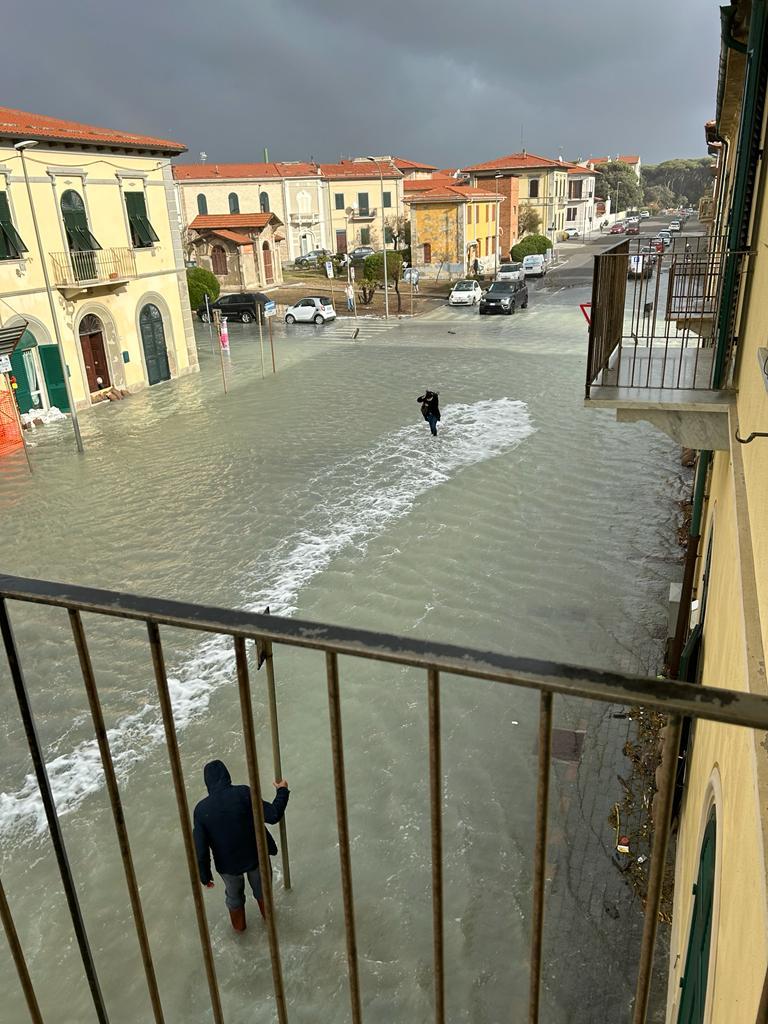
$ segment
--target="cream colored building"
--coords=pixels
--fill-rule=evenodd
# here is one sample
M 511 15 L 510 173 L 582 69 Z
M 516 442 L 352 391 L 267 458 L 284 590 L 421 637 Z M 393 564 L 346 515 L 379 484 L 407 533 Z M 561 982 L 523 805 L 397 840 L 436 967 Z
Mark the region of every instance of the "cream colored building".
M 540 220 L 539 232 L 546 235 L 554 240 L 567 225 L 568 169 L 574 165 L 562 161 L 534 155 L 524 151 L 462 169 L 469 176 L 473 185 L 489 189 L 496 188 L 506 196 L 503 179 L 514 178 L 518 181 L 516 197 L 518 208 L 518 217 L 522 217 L 525 207 L 531 207 L 538 213 Z M 495 178 L 501 183 L 496 187 Z
M 0 108 L 0 299 L 0 326 L 28 321 L 28 328 L 12 360 L 22 412 L 56 406 L 64 410 L 68 407 L 54 325 L 41 266 L 45 260 L 52 286 L 55 312 L 76 407 L 86 407 L 108 388 L 133 391 L 198 369 L 170 159 L 185 149 L 181 144 Z M 31 140 L 38 144 L 23 151 L 44 251 L 38 248 L 22 166 L 22 158 L 14 144 Z

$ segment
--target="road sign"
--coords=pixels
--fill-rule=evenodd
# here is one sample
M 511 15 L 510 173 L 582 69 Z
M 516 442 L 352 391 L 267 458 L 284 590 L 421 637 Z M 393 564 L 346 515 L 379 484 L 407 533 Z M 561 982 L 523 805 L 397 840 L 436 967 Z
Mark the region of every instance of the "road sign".
M 328 279 L 332 279 L 334 276 L 333 263 L 329 260 L 325 262 L 325 268 L 326 274 Z
M 11 360 L 9 356 L 5 355 L 0 355 L 0 373 L 11 373 L 12 369 Z
M 275 316 L 277 311 L 276 302 L 272 300 L 270 300 L 264 303 L 264 314 L 267 318 Z

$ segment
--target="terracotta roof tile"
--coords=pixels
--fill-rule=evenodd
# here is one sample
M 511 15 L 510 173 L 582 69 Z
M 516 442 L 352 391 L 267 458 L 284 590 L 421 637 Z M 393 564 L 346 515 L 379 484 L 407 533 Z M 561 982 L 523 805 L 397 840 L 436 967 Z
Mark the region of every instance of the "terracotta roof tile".
M 565 168 L 572 166 L 569 162 L 540 156 L 523 151 L 505 156 L 489 161 L 461 169 L 467 173 L 471 173 L 489 170 L 522 170 L 542 167 Z
M 615 162 L 617 161 L 629 164 L 636 164 L 641 161 L 639 155 L 620 155 L 615 158 L 609 156 L 607 157 L 590 158 L 590 162 L 596 164 L 600 163 Z
M 439 186 L 454 186 L 458 184 L 456 180 L 449 176 L 442 176 L 435 175 L 431 178 L 427 179 L 421 179 L 407 180 L 403 182 L 404 193 L 428 191 Z
M 375 165 L 370 161 L 344 161 L 334 164 L 328 164 L 324 163 L 319 165 L 323 175 L 327 179 L 336 180 L 348 178 L 379 178 L 379 167 L 384 178 L 397 179 L 402 178 L 402 173 L 389 161 L 376 161 Z
M 252 244 L 252 240 L 250 236 L 226 229 L 211 229 L 214 234 L 218 237 L 224 238 L 239 245 L 247 245 Z
M 186 151 L 186 146 L 176 141 L 128 133 L 21 111 L 0 106 L 0 137 L 19 140 L 28 139 L 86 144 L 95 146 L 164 151 L 172 155 Z
M 282 223 L 273 213 L 242 213 L 240 214 L 205 215 L 197 215 L 190 224 L 190 228 L 198 230 L 207 229 L 260 229 L 266 226 L 271 222 L 278 224 Z
M 426 191 L 417 191 L 405 196 L 405 200 L 409 202 L 417 202 L 448 201 L 493 200 L 504 201 L 504 197 L 482 189 L 473 187 L 456 185 L 445 185 L 441 184 Z
M 174 177 L 178 180 L 199 180 L 262 179 L 288 177 L 317 177 L 317 165 L 305 162 L 231 163 L 213 164 L 208 162 L 192 164 L 176 164 L 173 168 Z
M 397 157 L 393 157 L 393 164 L 401 170 L 425 170 L 434 171 L 438 169 L 435 166 L 424 163 L 417 162 Z

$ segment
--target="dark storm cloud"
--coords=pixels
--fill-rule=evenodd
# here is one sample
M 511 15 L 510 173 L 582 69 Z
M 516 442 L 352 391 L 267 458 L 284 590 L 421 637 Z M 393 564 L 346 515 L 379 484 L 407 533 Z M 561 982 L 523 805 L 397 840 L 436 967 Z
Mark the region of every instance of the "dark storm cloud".
M 341 154 L 392 153 L 448 166 L 479 161 L 520 149 L 521 128 L 527 150 L 568 157 L 639 152 L 646 162 L 704 153 L 703 122 L 713 115 L 719 42 L 718 4 L 709 0 L 649 0 L 640 8 L 623 0 L 505 0 L 393 0 L 376 4 L 361 0 L 136 0 L 132 3 L 30 1 L 7 12 L 3 61 L 0 67 L 0 105 L 177 139 L 187 144 L 192 158 L 205 149 L 211 161 L 259 160 L 266 145 L 272 159 L 336 159 Z

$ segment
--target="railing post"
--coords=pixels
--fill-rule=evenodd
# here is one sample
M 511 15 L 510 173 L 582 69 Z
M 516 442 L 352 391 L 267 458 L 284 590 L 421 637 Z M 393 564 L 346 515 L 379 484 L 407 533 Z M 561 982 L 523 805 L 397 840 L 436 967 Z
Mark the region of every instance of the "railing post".
M 199 935 L 215 1024 L 224 1024 L 223 1016 L 205 908 L 202 896 L 199 874 L 193 842 L 189 809 L 168 684 L 158 624 L 148 619 L 147 627 L 154 671 L 170 764 L 189 878 L 191 885 Z
M 105 778 L 137 935 L 154 1017 L 157 1024 L 163 1024 L 164 1019 L 157 981 L 146 926 L 118 784 L 89 651 L 80 612 L 75 610 L 69 610 L 69 617 L 88 700 Z
M 547 834 L 551 753 L 553 695 L 542 690 L 540 697 L 538 748 L 538 774 L 536 812 L 536 828 L 534 858 L 533 900 L 531 934 L 530 978 L 528 1024 L 538 1024 L 539 1020 L 544 906 L 544 892 L 546 871 Z
M 653 837 L 643 931 L 634 1010 L 632 1024 L 645 1024 L 650 990 L 659 909 L 666 864 L 666 860 L 671 820 L 671 814 L 682 724 L 682 716 L 675 714 L 669 716 L 666 728 L 656 801 L 656 812 L 653 824 Z
M 354 909 L 345 773 L 339 686 L 338 657 L 336 653 L 326 651 L 326 665 L 333 764 L 342 888 L 352 1016 L 352 1024 L 362 1024 L 362 1015 Z
M 435 1011 L 435 1024 L 445 1024 L 444 944 L 443 872 L 442 855 L 442 798 L 440 687 L 439 671 L 430 667 L 427 679 L 428 687 L 429 762 L 432 880 Z
M 0 878 L 0 916 L 11 953 L 13 958 L 29 1012 L 33 1024 L 44 1024 L 27 966 L 22 947 L 18 937 L 2 883 Z
M 276 782 L 283 778 L 282 769 L 277 704 L 272 643 L 266 641 L 265 646 L 265 660 L 273 761 L 273 767 Z M 291 890 L 291 881 L 286 824 L 284 816 L 279 823 L 281 861 L 282 865 L 284 886 L 286 890 Z
M 99 1024 L 108 1024 L 108 1017 L 85 927 L 74 881 L 68 858 L 33 714 L 26 687 L 5 599 L 0 600 L 0 626 L 11 676 L 14 687 L 52 842 L 75 934 Z
M 279 1024 L 284 1024 L 288 1021 L 279 945 L 275 921 L 271 875 L 258 762 L 245 640 L 241 637 L 234 637 L 238 685 L 245 747 L 259 864 L 259 871 L 261 882 L 277 1011 Z

